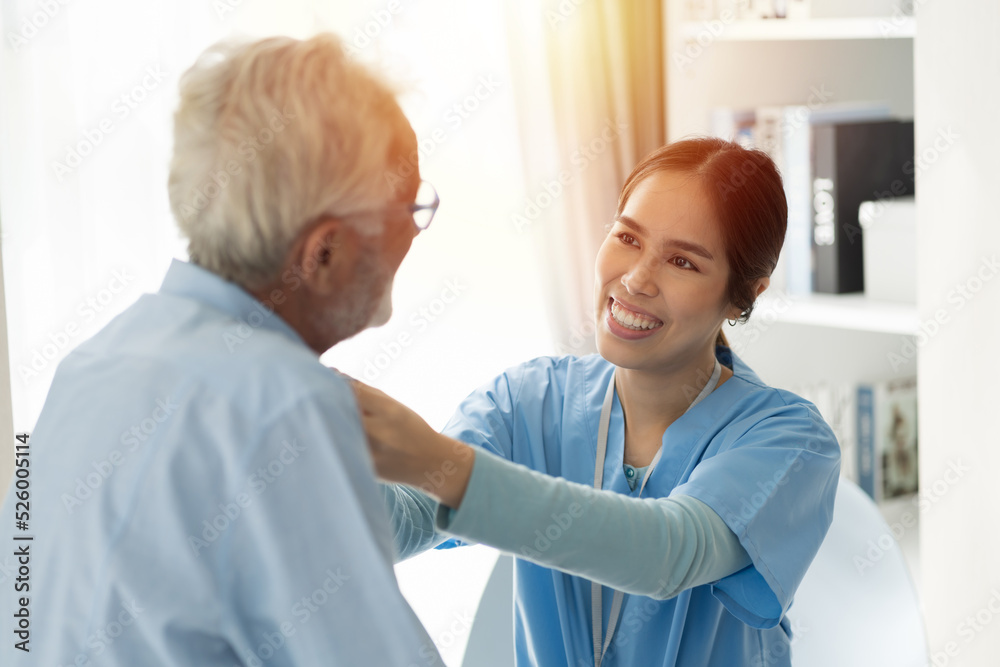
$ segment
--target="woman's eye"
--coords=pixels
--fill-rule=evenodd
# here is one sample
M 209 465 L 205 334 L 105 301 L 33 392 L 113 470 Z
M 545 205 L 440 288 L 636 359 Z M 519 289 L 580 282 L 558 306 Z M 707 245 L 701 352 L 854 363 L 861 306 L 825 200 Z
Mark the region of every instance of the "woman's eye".
M 692 264 L 686 259 L 682 257 L 676 257 L 671 260 L 678 267 L 683 269 L 696 270 L 696 267 Z
M 628 245 L 638 245 L 635 238 L 631 235 L 627 233 L 619 233 L 618 236 L 620 240 L 624 243 Z

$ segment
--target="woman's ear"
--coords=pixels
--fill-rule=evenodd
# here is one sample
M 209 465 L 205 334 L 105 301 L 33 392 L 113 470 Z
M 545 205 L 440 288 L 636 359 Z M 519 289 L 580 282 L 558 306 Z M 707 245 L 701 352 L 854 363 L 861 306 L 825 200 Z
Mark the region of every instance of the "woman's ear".
M 766 276 L 758 279 L 755 285 L 755 298 L 760 296 L 761 293 L 769 287 L 770 281 L 769 277 Z
M 763 277 L 754 282 L 754 299 L 760 296 L 760 294 L 768 288 L 770 283 L 769 277 Z M 739 308 L 733 305 L 727 314 L 727 318 L 734 320 L 739 318 L 742 314 Z

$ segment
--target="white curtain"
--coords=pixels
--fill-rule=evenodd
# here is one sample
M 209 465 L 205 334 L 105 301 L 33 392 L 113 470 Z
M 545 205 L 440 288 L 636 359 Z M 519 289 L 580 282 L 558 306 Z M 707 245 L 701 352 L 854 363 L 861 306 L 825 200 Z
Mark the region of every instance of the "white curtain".
M 583 3 L 567 0 L 513 0 L 505 3 L 513 71 L 518 82 L 518 104 L 528 197 L 516 214 L 517 226 L 525 233 L 533 235 L 545 249 L 545 263 L 554 269 L 544 288 L 558 351 L 575 354 L 594 353 L 594 262 L 607 225 L 612 221 L 623 181 L 639 160 L 665 142 L 665 116 L 662 9 L 660 0 L 591 0 Z
M 303 1 L 265 19 L 254 2 L 232 8 L 228 3 L 100 0 L 83 3 L 38 2 L 34 0 L 6 0 L 2 5 L 2 102 L 4 118 L 0 136 L 0 197 L 15 428 L 29 431 L 36 420 L 57 363 L 80 342 L 92 335 L 145 291 L 156 291 L 172 256 L 186 256 L 169 211 L 166 193 L 167 168 L 171 149 L 171 117 L 179 75 L 206 45 L 229 34 L 262 30 L 302 35 L 314 27 L 311 4 Z

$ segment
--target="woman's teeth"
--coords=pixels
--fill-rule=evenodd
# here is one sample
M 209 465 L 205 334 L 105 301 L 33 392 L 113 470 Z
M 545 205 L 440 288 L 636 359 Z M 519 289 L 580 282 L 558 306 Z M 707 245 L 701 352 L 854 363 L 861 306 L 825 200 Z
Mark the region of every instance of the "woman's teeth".
M 617 301 L 612 300 L 611 309 L 612 315 L 616 322 L 624 327 L 635 330 L 648 330 L 662 325 L 661 321 L 626 309 L 619 305 Z

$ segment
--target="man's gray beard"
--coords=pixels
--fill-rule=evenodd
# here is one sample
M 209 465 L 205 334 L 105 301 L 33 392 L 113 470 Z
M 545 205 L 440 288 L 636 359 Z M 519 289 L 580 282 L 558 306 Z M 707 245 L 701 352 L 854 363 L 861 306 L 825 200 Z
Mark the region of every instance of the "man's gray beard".
M 324 340 L 333 340 L 331 346 L 353 336 L 371 326 L 379 326 L 387 321 L 391 311 L 391 292 L 393 275 L 382 263 L 376 250 L 372 248 L 362 248 L 362 257 L 350 284 L 344 286 L 340 293 L 326 305 L 309 313 L 310 323 L 314 330 L 320 333 Z M 376 315 L 381 321 L 375 321 Z

